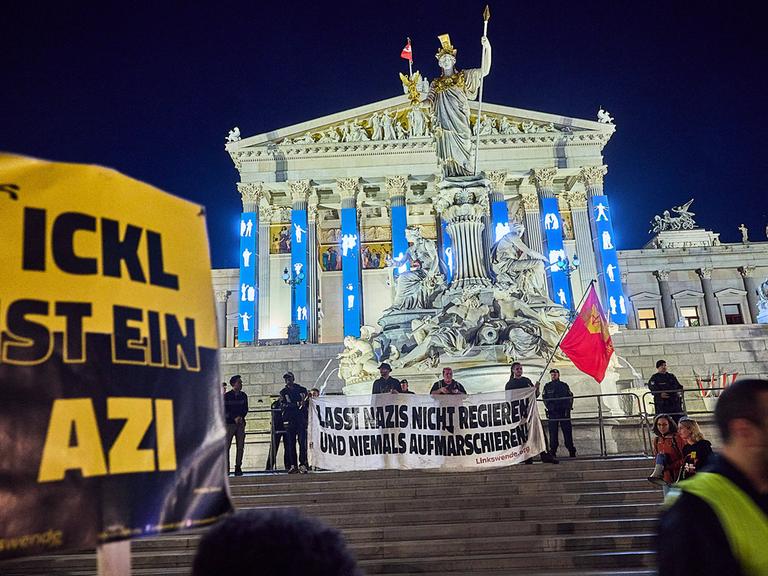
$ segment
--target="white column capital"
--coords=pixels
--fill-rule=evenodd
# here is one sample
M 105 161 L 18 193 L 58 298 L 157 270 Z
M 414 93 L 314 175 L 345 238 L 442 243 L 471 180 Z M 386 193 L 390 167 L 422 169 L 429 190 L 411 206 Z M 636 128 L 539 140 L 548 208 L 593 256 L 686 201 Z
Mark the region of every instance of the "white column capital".
M 754 277 L 756 267 L 751 265 L 742 266 L 737 269 L 743 278 L 749 278 Z
M 579 174 L 579 179 L 584 182 L 586 186 L 595 185 L 602 186 L 603 184 L 604 177 L 607 173 L 607 166 L 603 165 L 601 166 L 590 166 L 582 167 Z
M 215 293 L 215 298 L 217 303 L 226 303 L 228 300 L 230 292 L 227 290 L 216 290 Z
M 360 189 L 360 178 L 356 177 L 351 177 L 349 178 L 341 178 L 336 180 L 336 182 L 339 194 L 342 200 L 347 199 L 356 199 Z
M 700 268 L 696 270 L 696 272 L 701 279 L 705 279 L 710 280 L 712 277 L 713 268 L 709 267 L 711 268 Z
M 525 210 L 538 210 L 539 206 L 538 195 L 537 191 L 534 189 L 526 189 L 521 191 L 523 206 Z
M 495 192 L 503 193 L 505 184 L 507 179 L 507 172 L 502 170 L 495 171 L 489 171 L 486 175 L 488 179 L 491 183 L 492 190 Z
M 390 198 L 394 196 L 405 195 L 408 189 L 408 175 L 396 175 L 394 176 L 387 176 L 385 179 L 385 185 Z
M 571 209 L 582 208 L 586 208 L 587 204 L 587 196 L 585 191 L 580 189 L 572 189 L 565 192 L 562 195 L 564 199 L 569 205 Z
M 663 282 L 667 282 L 669 279 L 670 272 L 667 270 L 657 270 L 653 272 L 654 276 L 656 276 L 658 280 Z
M 267 195 L 268 193 L 261 182 L 251 182 L 245 183 L 241 182 L 237 184 L 237 189 L 241 196 L 244 211 L 248 211 L 259 205 L 261 199 Z
M 557 174 L 557 168 L 535 168 L 531 170 L 531 180 L 539 191 L 544 188 L 550 188 L 553 186 L 554 180 Z
M 292 202 L 306 201 L 308 196 L 311 192 L 312 188 L 310 180 L 299 180 L 297 181 L 291 181 L 288 183 L 291 194 Z

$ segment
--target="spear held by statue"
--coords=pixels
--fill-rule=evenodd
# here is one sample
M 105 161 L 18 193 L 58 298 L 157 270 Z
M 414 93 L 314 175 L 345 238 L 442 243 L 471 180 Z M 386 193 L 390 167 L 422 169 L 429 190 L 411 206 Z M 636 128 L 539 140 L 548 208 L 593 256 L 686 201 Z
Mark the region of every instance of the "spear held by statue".
M 483 50 L 481 60 L 481 75 L 478 99 L 478 110 L 476 120 L 475 154 L 474 161 L 474 173 L 478 174 L 478 165 L 479 145 L 481 114 L 482 108 L 483 90 L 484 78 L 486 74 L 486 56 L 487 36 L 488 24 L 490 17 L 489 5 L 486 5 L 483 14 L 484 23 L 483 34 L 481 41 L 483 45 Z

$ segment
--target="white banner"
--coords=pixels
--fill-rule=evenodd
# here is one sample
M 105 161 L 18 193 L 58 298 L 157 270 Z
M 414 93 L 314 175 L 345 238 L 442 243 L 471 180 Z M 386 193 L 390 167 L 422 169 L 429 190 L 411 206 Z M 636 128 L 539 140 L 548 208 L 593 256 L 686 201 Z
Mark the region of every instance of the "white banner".
M 505 466 L 519 463 L 545 450 L 545 441 L 535 401 L 535 391 L 528 389 L 470 395 L 427 395 L 391 394 L 323 397 L 312 399 L 310 407 L 309 433 L 311 464 L 324 470 L 413 469 L 439 468 L 450 469 L 477 469 Z

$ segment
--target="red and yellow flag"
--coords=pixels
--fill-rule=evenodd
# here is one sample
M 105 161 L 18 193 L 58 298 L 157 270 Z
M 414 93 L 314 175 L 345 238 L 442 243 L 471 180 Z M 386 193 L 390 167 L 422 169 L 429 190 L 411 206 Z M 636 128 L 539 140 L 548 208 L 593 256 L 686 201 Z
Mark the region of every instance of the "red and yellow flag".
M 614 349 L 608 329 L 608 322 L 597 295 L 593 284 L 587 297 L 571 327 L 562 342 L 560 347 L 566 355 L 578 369 L 594 378 L 598 383 L 603 380 L 609 362 Z
M 413 61 L 412 49 L 411 44 L 410 38 L 408 38 L 405 47 L 402 49 L 401 54 L 401 58 L 408 60 L 411 62 Z

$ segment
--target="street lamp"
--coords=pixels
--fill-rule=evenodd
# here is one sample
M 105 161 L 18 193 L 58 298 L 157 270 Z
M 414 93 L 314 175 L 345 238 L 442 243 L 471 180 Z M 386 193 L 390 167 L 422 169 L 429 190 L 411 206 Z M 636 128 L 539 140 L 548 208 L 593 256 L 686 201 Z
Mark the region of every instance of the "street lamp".
M 305 277 L 304 273 L 300 267 L 298 273 L 289 271 L 289 267 L 285 267 L 282 276 L 283 282 L 291 287 L 291 323 L 288 328 L 288 344 L 298 344 L 300 340 L 300 329 L 297 323 L 298 317 L 298 313 L 295 308 L 296 300 L 295 296 L 296 286 L 302 283 Z
M 575 253 L 572 258 L 564 257 L 561 256 L 557 261 L 557 266 L 560 271 L 565 273 L 568 280 L 569 287 L 571 274 L 580 267 L 580 259 Z M 569 314 L 569 320 L 571 320 L 575 317 L 576 311 L 574 305 L 573 298 L 571 298 Z

